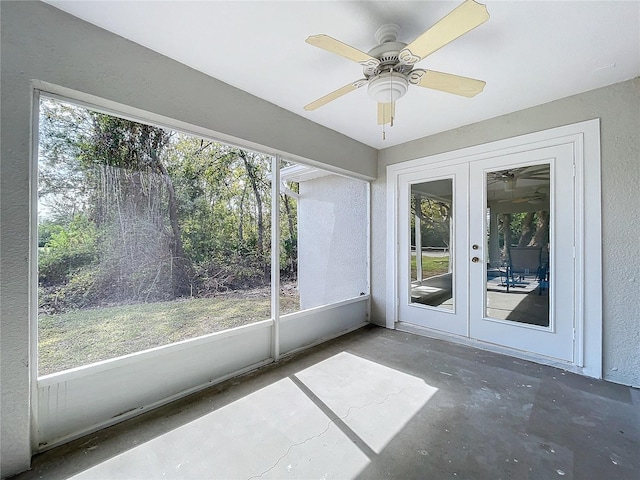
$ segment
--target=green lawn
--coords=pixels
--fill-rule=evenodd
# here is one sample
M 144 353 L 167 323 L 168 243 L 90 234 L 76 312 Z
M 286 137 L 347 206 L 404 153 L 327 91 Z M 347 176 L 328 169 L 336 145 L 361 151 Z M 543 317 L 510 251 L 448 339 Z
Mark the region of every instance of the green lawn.
M 448 272 L 449 264 L 449 256 L 448 254 L 444 256 L 430 256 L 422 255 L 422 265 L 423 279 L 437 275 L 443 274 Z M 411 261 L 411 279 L 414 280 L 417 278 L 416 257 L 412 254 Z
M 190 299 L 82 310 L 53 315 L 40 315 L 39 320 L 39 375 L 44 375 L 188 339 L 270 318 L 270 295 L 259 293 L 248 295 L 234 295 L 211 298 Z M 295 312 L 300 308 L 297 296 L 281 296 L 281 314 Z

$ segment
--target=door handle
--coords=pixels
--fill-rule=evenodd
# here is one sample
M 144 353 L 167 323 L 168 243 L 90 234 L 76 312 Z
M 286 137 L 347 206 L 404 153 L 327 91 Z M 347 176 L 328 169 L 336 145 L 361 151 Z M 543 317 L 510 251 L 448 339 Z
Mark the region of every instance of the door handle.
M 479 257 L 474 257 L 470 260 L 474 263 L 478 263 L 480 261 Z

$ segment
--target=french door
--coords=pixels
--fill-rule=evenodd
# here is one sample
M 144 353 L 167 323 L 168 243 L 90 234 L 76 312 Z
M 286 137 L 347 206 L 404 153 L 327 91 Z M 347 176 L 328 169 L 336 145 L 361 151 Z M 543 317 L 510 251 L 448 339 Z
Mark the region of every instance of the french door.
M 436 168 L 424 167 L 419 170 L 399 175 L 398 224 L 398 321 L 569 362 L 574 361 L 574 323 L 575 301 L 574 246 L 575 230 L 573 149 L 567 144 Z
M 398 239 L 400 247 L 398 265 L 400 283 L 399 320 L 417 325 L 458 335 L 468 335 L 468 264 L 466 257 L 468 231 L 467 199 L 468 165 L 456 165 L 451 167 L 437 168 L 401 175 L 399 179 L 399 224 Z

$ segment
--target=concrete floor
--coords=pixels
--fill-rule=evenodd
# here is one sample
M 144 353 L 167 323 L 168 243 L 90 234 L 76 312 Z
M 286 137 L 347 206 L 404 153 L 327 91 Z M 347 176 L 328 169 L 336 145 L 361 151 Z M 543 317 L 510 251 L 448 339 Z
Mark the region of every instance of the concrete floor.
M 545 289 L 542 293 L 538 286 L 539 282 L 532 276 L 526 278 L 516 286 L 512 286 L 508 293 L 498 277 L 487 282 L 487 303 L 486 316 L 491 318 L 514 321 L 547 327 L 549 326 L 549 291 Z
M 17 480 L 40 479 L 279 478 L 436 478 L 499 479 L 640 479 L 640 391 L 489 352 L 376 327 L 368 327 L 241 377 L 237 378 L 35 457 L 30 471 L 13 478 Z
M 512 321 L 547 327 L 549 326 L 549 291 L 545 290 L 541 293 L 535 277 L 530 276 L 508 290 L 497 276 L 487 281 L 487 300 L 486 317 Z M 428 279 L 422 284 L 416 281 L 412 281 L 411 302 L 452 310 L 454 306 L 451 287 L 445 288 L 438 288 L 428 283 L 432 280 Z

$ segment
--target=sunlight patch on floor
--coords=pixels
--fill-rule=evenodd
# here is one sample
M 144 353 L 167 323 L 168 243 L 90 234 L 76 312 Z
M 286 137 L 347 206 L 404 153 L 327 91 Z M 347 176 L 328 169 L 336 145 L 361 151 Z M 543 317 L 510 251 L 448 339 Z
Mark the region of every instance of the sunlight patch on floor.
M 343 352 L 300 372 L 296 376 L 308 387 L 334 412 L 376 453 L 380 453 L 388 443 L 432 397 L 438 389 L 427 384 L 421 379 L 348 353 Z
M 74 480 L 99 479 L 216 478 L 354 478 L 369 464 L 371 456 L 381 451 L 388 443 L 427 402 L 437 390 L 415 377 L 347 353 L 343 352 L 300 372 L 293 377 L 283 379 L 202 417 L 110 459 L 74 476 Z

